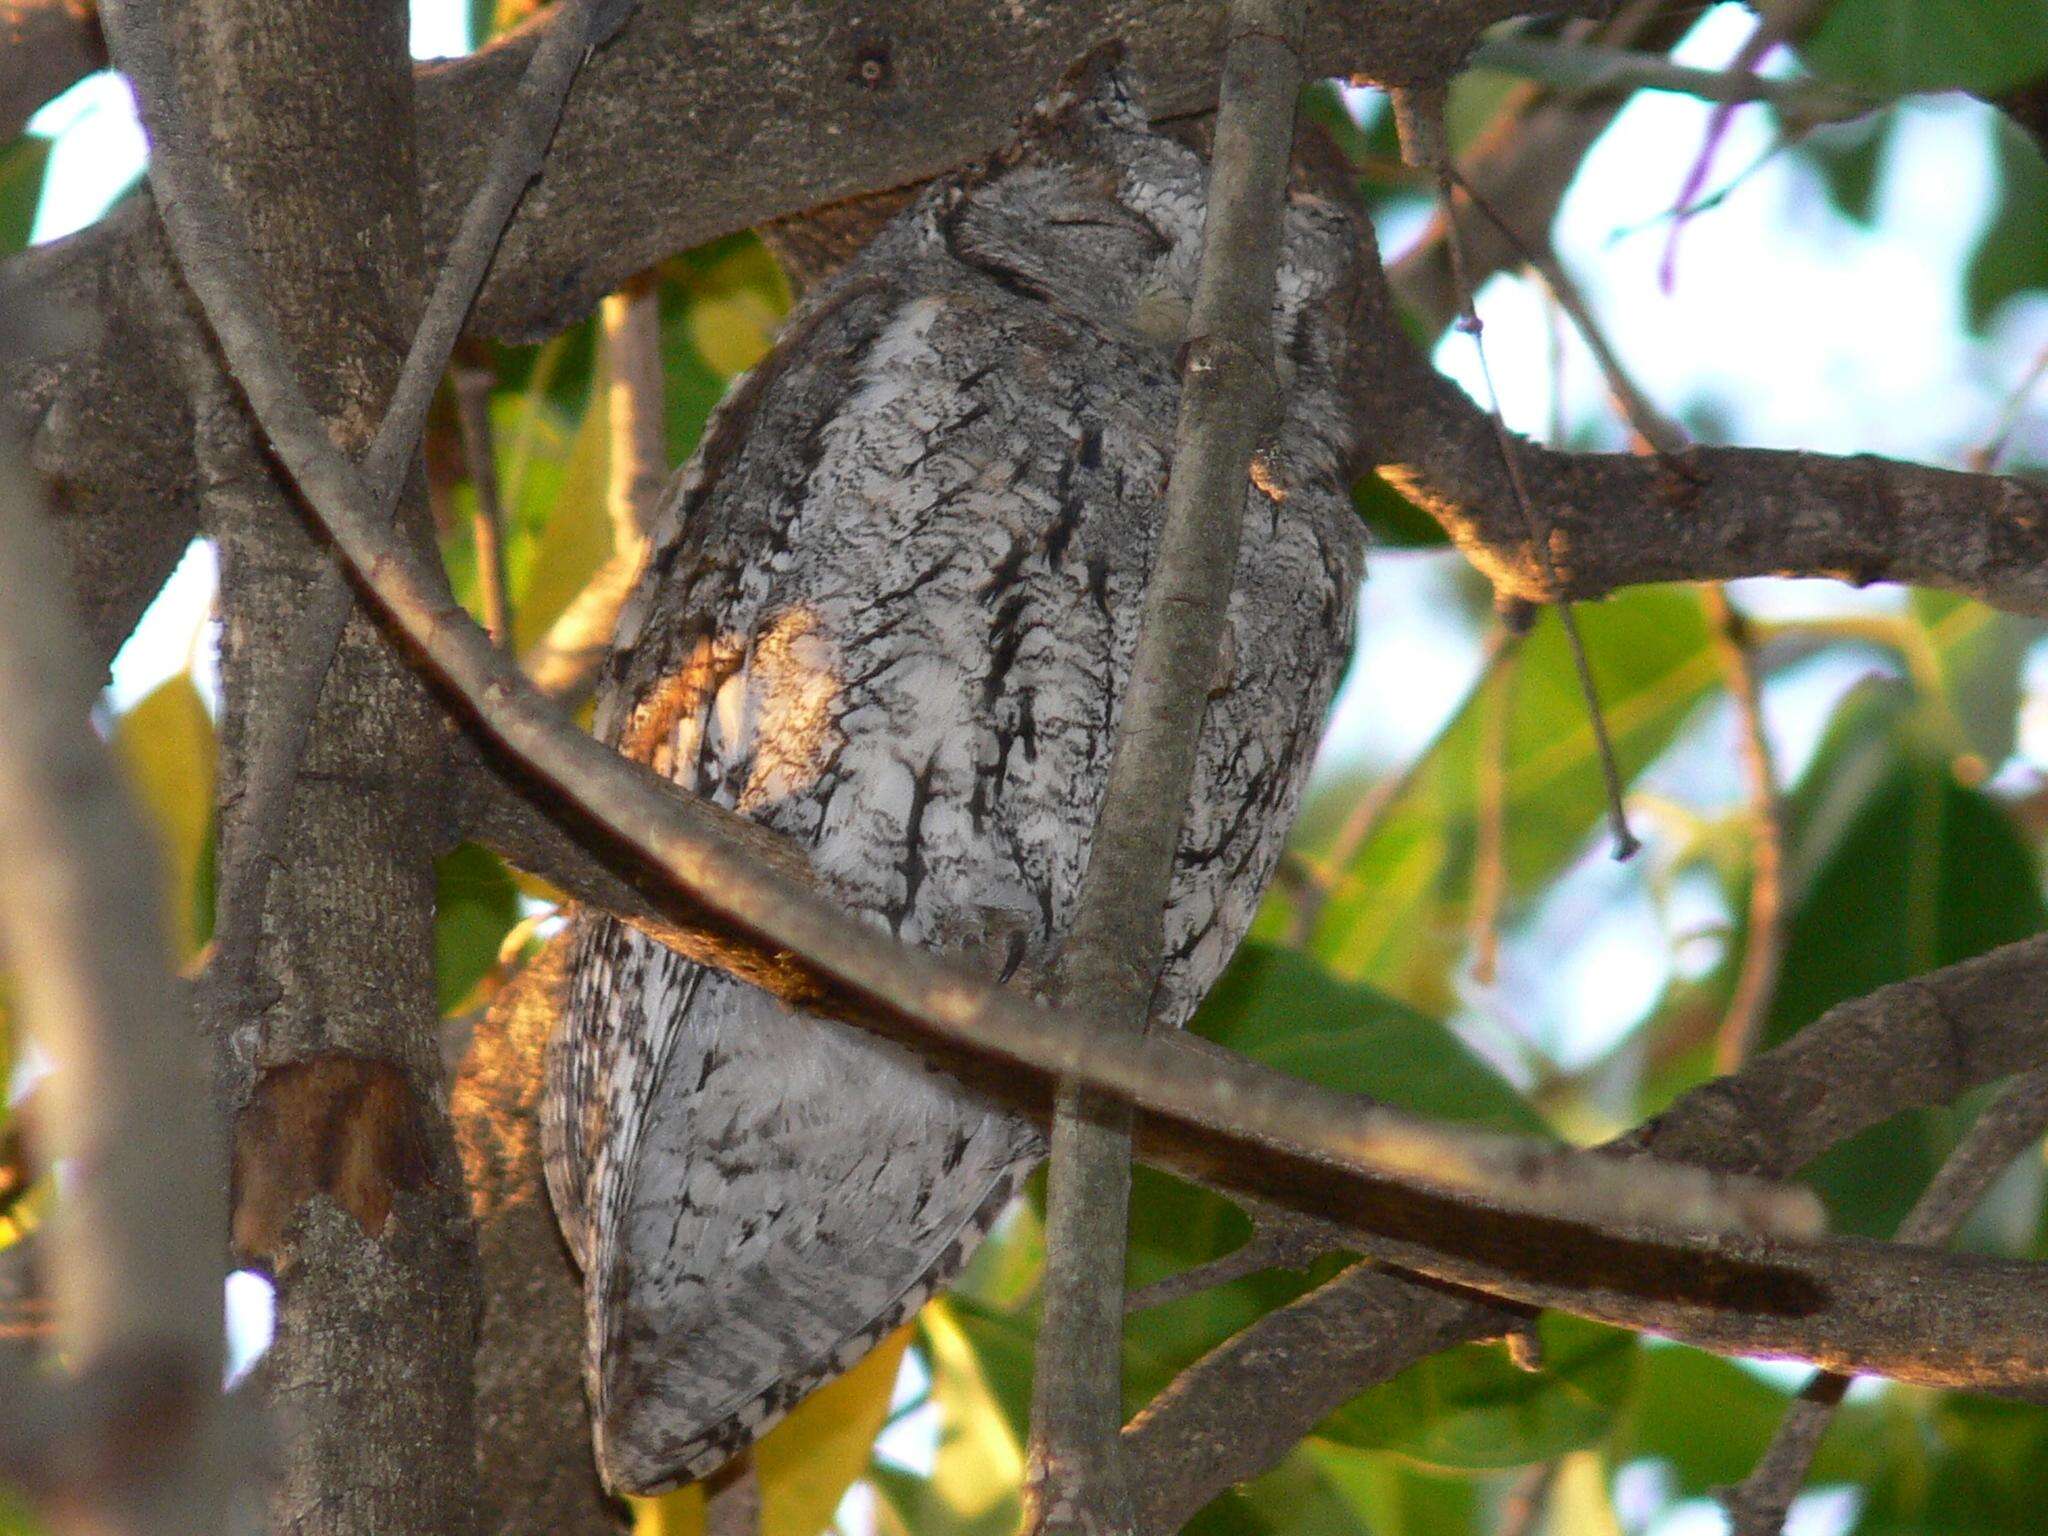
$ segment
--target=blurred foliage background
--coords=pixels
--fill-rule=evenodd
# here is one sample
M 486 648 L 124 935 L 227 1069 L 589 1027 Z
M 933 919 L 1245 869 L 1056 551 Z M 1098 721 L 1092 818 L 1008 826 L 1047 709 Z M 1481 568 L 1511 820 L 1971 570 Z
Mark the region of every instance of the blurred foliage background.
M 1741 776 L 1729 656 L 1707 595 L 1683 586 L 1640 589 L 1582 609 L 1580 621 L 1646 853 L 1625 868 L 1609 861 L 1593 739 L 1554 617 L 1516 644 L 1499 636 L 1485 587 L 1391 489 L 1368 481 L 1356 498 L 1378 541 L 1361 649 L 1284 876 L 1195 1028 L 1272 1066 L 1442 1117 L 1590 1141 L 1622 1130 L 1710 1075 L 1749 933 L 1758 821 Z M 2030 391 L 2048 354 L 2048 173 L 2038 141 L 1978 99 L 2041 86 L 2048 62 L 2045 0 L 1838 0 L 1806 45 L 1771 57 L 1770 70 L 1865 90 L 1886 103 L 1850 122 L 1798 123 L 1746 106 L 1708 164 L 1699 212 L 1635 227 L 1596 165 L 1621 153 L 1663 209 L 1708 151 L 1707 105 L 1673 98 L 1609 131 L 1562 217 L 1603 240 L 1558 243 L 1660 402 L 1702 440 L 1810 439 L 1813 419 L 1840 426 L 1825 446 L 2028 472 L 2048 458 L 2048 421 Z M 1785 1038 L 1838 1001 L 2041 929 L 2048 781 L 2039 626 L 1940 594 L 1751 582 L 1735 591 L 1783 799 L 1783 951 L 1759 1046 Z M 1455 1349 L 1346 1404 L 1271 1473 L 1213 1503 L 1193 1529 L 1224 1534 L 1695 1533 L 1723 1527 L 1709 1495 L 1750 1470 L 1803 1373 L 1709 1356 L 1565 1317 L 1545 1318 L 1542 1370 L 1520 1371 L 1497 1345 Z M 764 1535 L 995 1536 L 1014 1530 L 1042 1252 L 1036 1191 L 1009 1214 L 956 1289 L 762 1443 Z M 2048 1474 L 2048 1414 L 2036 1408 L 1863 1382 L 1830 1432 L 1792 1528 L 1802 1534 L 2032 1531 Z M 535 349 L 478 348 L 465 365 L 486 371 L 514 644 L 529 649 L 612 552 L 606 346 L 595 319 Z M 102 721 L 162 837 L 175 944 L 190 963 L 211 930 L 214 727 L 203 549 L 118 665 Z M 790 293 L 762 244 L 743 234 L 676 257 L 656 271 L 670 461 L 683 461 L 723 391 L 768 348 Z M 1950 171 L 1968 183 L 1972 227 L 1946 232 L 1939 295 L 1905 287 L 1849 325 L 1799 327 L 1778 352 L 1715 358 L 1644 330 L 1682 314 L 1720 326 L 1767 302 L 1772 254 L 1796 248 L 1850 276 L 1915 241 L 1914 200 Z M 1625 436 L 1583 351 L 1534 279 L 1508 274 L 1481 295 L 1510 420 L 1568 447 L 1617 447 Z M 456 1020 L 482 1009 L 551 917 L 555 893 L 468 847 L 440 867 L 440 1004 Z M 1978 1104 L 1887 1124 L 1837 1149 L 1810 1173 L 1842 1230 L 1888 1235 Z M 1184 1365 L 1338 1268 L 1332 1257 L 1307 1274 L 1258 1274 L 1134 1315 L 1125 1334 L 1126 1390 L 1134 1412 Z M 1141 1170 L 1129 1272 L 1134 1288 L 1227 1253 L 1250 1235 L 1247 1217 L 1220 1197 Z M 1391 256 L 1427 215 L 1425 190 L 1399 171 L 1385 106 L 1373 93 L 1320 85 L 1309 105 L 1351 151 Z M 446 400 L 429 431 L 428 460 L 449 571 L 480 613 L 471 484 Z M 2044 1180 L 2036 1157 L 2008 1174 L 1962 1239 L 1982 1251 L 2042 1257 Z M 50 140 L 33 134 L 0 151 L 0 252 L 22 247 L 57 194 Z M 1755 20 L 1726 4 L 1708 8 L 1679 56 L 1719 67 Z M 1512 82 L 1477 71 L 1458 82 L 1453 125 L 1467 142 L 1491 121 Z M 1740 217 L 1775 239 L 1758 266 L 1714 274 L 1713 226 Z M 702 1498 L 692 1491 L 640 1507 L 642 1533 L 701 1531 Z M 47 1190 L 7 1183 L 0 1157 L 0 1244 L 31 1226 Z M 31 1114 L 36 1062 L 9 1041 L 0 1005 L 0 1051 Z M 487 37 L 529 7 L 471 0 L 467 37 Z M 1657 320 L 1640 276 L 1653 261 L 1677 272 Z M 1454 374 L 1470 373 L 1467 338 L 1439 352 Z M 238 1331 L 261 1335 L 260 1304 L 244 1304 Z

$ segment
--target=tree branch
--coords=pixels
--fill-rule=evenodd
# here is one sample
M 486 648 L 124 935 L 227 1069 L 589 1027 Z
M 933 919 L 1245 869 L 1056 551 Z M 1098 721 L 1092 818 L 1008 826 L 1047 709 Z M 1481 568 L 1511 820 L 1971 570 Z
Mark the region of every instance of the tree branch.
M 1972 1125 L 1898 1227 L 1896 1242 L 1930 1247 L 1947 1244 L 2010 1164 L 2048 1131 L 2048 1069 L 2036 1069 L 2018 1077 Z M 1807 1478 L 1816 1451 L 1851 1380 L 1848 1376 L 1824 1372 L 1811 1379 L 1791 1407 L 1766 1452 L 1743 1483 L 1724 1497 L 1736 1536 L 1779 1536 L 1792 1501 Z
M 1741 448 L 1702 448 L 1661 456 L 1559 453 L 1526 443 L 1516 450 L 1532 499 L 1543 508 L 1555 589 L 1524 524 L 1487 417 L 1455 384 L 1439 376 L 1397 327 L 1383 291 L 1370 297 L 1359 328 L 1376 341 L 1361 346 L 1355 392 L 1369 453 L 1383 477 L 1437 518 L 1464 554 L 1505 594 L 1535 602 L 1591 598 L 1634 583 L 1773 575 L 1831 576 L 1861 584 L 1883 580 L 1946 588 L 2013 612 L 2048 616 L 2048 488 L 2015 478 L 1963 473 L 1871 457 Z
M 77 1369 L 70 1384 L 54 1390 L 9 1374 L 11 1472 L 34 1479 L 55 1530 L 141 1532 L 226 1530 L 230 1492 L 213 1403 L 221 1364 L 219 1233 L 224 1227 L 221 1148 L 211 1118 L 198 1053 L 174 994 L 148 839 L 87 720 L 97 684 L 85 660 L 33 483 L 10 437 L 0 440 L 0 710 L 0 850 L 9 871 L 0 912 L 23 1016 L 57 1066 L 44 1088 L 43 1156 L 78 1170 L 57 1202 L 42 1248 L 60 1348 Z M 149 1449 L 153 1476 L 118 1475 L 124 1446 Z
M 1665 1159 L 1786 1177 L 1846 1138 L 1910 1109 L 1949 1103 L 1973 1088 L 2048 1061 L 2048 1022 L 2037 1002 L 2048 981 L 2048 934 L 1840 1004 L 1781 1046 L 1748 1062 L 1739 1073 L 1704 1084 L 1623 1140 L 1621 1147 Z M 1342 1403 L 1444 1347 L 1497 1336 L 1525 1314 L 1359 1264 L 1235 1336 L 1177 1378 L 1124 1432 L 1135 1486 L 1147 1491 L 1138 1511 L 1140 1532 L 1171 1533 L 1223 1489 L 1258 1473 Z M 1929 1295 L 1895 1293 L 1893 1331 L 1911 1335 Z M 2037 1268 L 2005 1272 L 2019 1292 L 2039 1285 Z M 1817 1332 L 1840 1322 L 1823 1311 L 1811 1318 Z M 1315 1370 L 1289 1370 L 1288 1361 L 1316 1360 Z M 1853 1244 L 1852 1258 L 1883 1249 Z
M 1165 947 L 1165 911 L 1238 559 L 1251 460 L 1270 420 L 1276 395 L 1271 318 L 1301 58 L 1304 0 L 1231 0 L 1199 272 L 1182 348 L 1180 404 L 1167 497 L 1102 804 L 1050 993 L 1062 1004 L 1084 999 L 1109 1028 L 1143 1034 Z M 1050 1138 L 1044 1314 L 1035 1355 L 1025 1531 L 1129 1531 L 1131 1498 L 1120 1467 L 1123 1408 L 1120 1369 L 1132 1119 L 1128 1105 L 1061 1083 Z
M 433 896 L 446 745 L 431 698 L 367 623 L 351 623 L 323 684 L 307 742 L 308 772 L 283 782 L 290 804 L 256 924 L 273 990 L 260 1007 L 227 1012 L 238 1028 L 222 1046 L 234 1132 L 233 1241 L 277 1281 L 276 1336 L 257 1377 L 283 1423 L 272 1518 L 333 1533 L 462 1533 L 476 1513 L 472 1367 L 477 1262 L 443 1097 L 433 975 Z M 155 6 L 110 3 L 102 11 L 118 57 L 145 99 L 176 101 L 175 132 L 154 119 L 152 170 L 195 158 L 233 187 L 241 216 L 213 227 L 264 252 L 242 280 L 265 295 L 271 346 L 333 454 L 363 451 L 395 387 L 424 298 L 404 6 L 385 0 L 344 22 L 319 0 L 205 0 L 176 8 L 174 45 Z M 223 575 L 221 848 L 228 869 L 253 835 L 243 778 L 313 601 L 334 566 L 197 327 L 172 327 L 179 360 L 192 370 L 196 444 Z M 411 440 L 383 450 L 409 488 L 398 507 L 406 540 L 427 543 L 427 516 Z M 379 499 L 370 512 L 390 533 L 392 503 Z
M 596 41 L 597 0 L 565 0 L 554 11 L 498 126 L 491 156 L 439 272 L 379 426 L 361 464 L 385 522 L 394 516 L 414 463 L 426 414 L 508 218 L 539 169 L 576 72 Z M 220 880 L 220 927 L 208 973 L 210 1006 L 226 1029 L 261 1011 L 254 972 L 267 887 L 284 836 L 293 790 L 323 688 L 356 601 L 344 570 L 335 564 L 322 575 L 271 695 L 257 713 L 242 784 L 240 817 L 243 835 L 224 851 Z
M 1046 84 L 1095 43 L 1121 37 L 1152 112 L 1187 113 L 1212 105 L 1222 38 L 1222 0 L 1076 0 L 1054 7 L 1018 6 L 1010 0 L 892 0 L 881 6 L 792 6 L 780 11 L 771 42 L 751 7 L 646 0 L 626 34 L 596 57 L 567 109 L 544 174 L 527 194 L 494 262 L 469 329 L 507 340 L 537 340 L 583 318 L 602 296 L 673 253 L 793 212 L 928 178 L 995 149 Z M 103 324 L 0 374 L 7 411 L 36 432 L 30 460 L 49 479 L 98 655 L 110 656 L 200 524 L 186 396 L 157 317 L 135 299 L 137 251 L 161 239 L 155 208 L 144 194 L 80 236 L 0 262 L 0 309 L 42 295 L 67 298 Z M 549 21 L 545 16 L 464 59 L 419 67 L 415 85 L 421 206 L 429 263 L 438 262 L 493 149 L 501 113 Z M 1532 0 L 1327 0 L 1313 9 L 1307 49 L 1312 72 L 1398 80 L 1443 76 L 1489 24 L 1531 8 Z M 887 53 L 885 78 L 871 83 L 856 68 L 871 44 Z M 1561 0 L 1550 9 L 1595 9 L 1596 0 Z

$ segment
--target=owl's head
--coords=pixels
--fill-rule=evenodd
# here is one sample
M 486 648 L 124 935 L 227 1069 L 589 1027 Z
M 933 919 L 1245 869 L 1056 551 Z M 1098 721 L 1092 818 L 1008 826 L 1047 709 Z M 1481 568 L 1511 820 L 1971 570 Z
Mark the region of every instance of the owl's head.
M 953 257 L 976 267 L 1004 286 L 1173 349 L 1182 342 L 1199 264 L 1209 173 L 1196 151 L 1147 122 L 1115 47 L 1091 52 L 1030 112 L 1010 147 L 947 186 L 933 211 L 934 229 Z M 1339 200 L 1296 188 L 1289 193 L 1273 316 L 1276 359 L 1285 384 L 1303 368 L 1320 369 L 1355 290 L 1360 262 L 1378 260 L 1363 225 Z

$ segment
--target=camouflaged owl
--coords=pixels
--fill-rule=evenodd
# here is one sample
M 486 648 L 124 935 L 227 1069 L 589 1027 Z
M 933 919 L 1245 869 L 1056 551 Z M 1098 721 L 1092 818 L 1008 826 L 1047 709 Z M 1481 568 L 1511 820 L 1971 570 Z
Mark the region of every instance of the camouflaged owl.
M 669 497 L 649 570 L 626 612 L 600 700 L 599 733 L 680 784 L 775 829 L 806 849 L 826 889 L 892 939 L 954 954 L 1004 980 L 1037 973 L 1068 928 L 1106 776 L 1166 488 L 1178 401 L 1177 358 L 1198 264 L 1208 170 L 1195 153 L 1148 126 L 1114 64 L 1082 68 L 1032 114 L 1009 150 L 927 188 L 849 267 L 809 297 L 770 356 L 734 389 Z M 795 1012 L 750 986 L 692 964 L 607 917 L 578 918 L 568 1006 L 550 1053 L 544 1133 L 549 1182 L 565 1235 L 585 1275 L 587 1378 L 599 1471 L 614 1491 L 654 1492 L 707 1473 L 860 1357 L 958 1270 L 1043 1150 L 1038 1131 L 895 1044 Z M 1244 935 L 1293 817 L 1350 635 L 1363 538 L 1345 490 L 1355 461 L 1343 391 L 1352 300 L 1376 252 L 1343 208 L 1292 195 L 1272 319 L 1282 403 L 1247 486 L 1242 553 L 1166 916 L 1167 955 L 1154 1006 L 1162 1027 L 1183 1024 Z

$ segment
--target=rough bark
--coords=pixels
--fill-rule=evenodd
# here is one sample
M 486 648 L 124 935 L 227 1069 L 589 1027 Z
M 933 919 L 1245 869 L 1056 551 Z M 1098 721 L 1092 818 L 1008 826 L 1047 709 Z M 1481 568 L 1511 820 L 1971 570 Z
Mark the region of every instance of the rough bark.
M 446 1534 L 467 1529 L 475 1511 L 470 1356 L 476 1289 L 471 1233 L 440 1089 L 432 944 L 433 869 L 442 739 L 433 702 L 374 628 L 355 618 L 323 690 L 264 913 L 262 1012 L 219 1021 L 236 1121 L 237 1242 L 278 1281 L 277 1335 L 262 1376 L 283 1423 L 273 1522 L 300 1531 Z M 177 13 L 175 85 L 199 149 L 244 217 L 283 344 L 336 441 L 358 451 L 370 440 L 420 309 L 423 252 L 415 193 L 405 7 L 389 3 L 348 21 L 317 0 L 207 0 Z M 253 718 L 270 703 L 298 621 L 330 560 L 256 440 L 237 399 L 205 390 L 197 430 L 210 530 L 221 548 L 223 618 L 222 841 L 227 854 L 247 831 L 238 798 Z M 147 74 L 133 20 L 113 27 L 124 65 Z M 421 536 L 425 507 L 416 477 L 401 516 Z
M 1050 7 L 986 0 L 896 0 L 855 10 L 787 0 L 765 7 L 645 0 L 618 39 L 596 53 L 571 99 L 545 173 L 520 206 L 470 328 L 503 339 L 540 339 L 584 317 L 603 295 L 671 253 L 794 212 L 927 178 L 995 148 L 1042 89 L 1094 43 L 1120 36 L 1156 110 L 1177 114 L 1213 104 L 1224 11 L 1220 0 L 1096 0 Z M 28 375 L 0 371 L 0 396 L 36 433 L 31 461 L 51 480 L 97 644 L 109 654 L 198 527 L 197 486 L 181 384 L 160 328 L 130 309 L 137 242 L 156 240 L 157 217 L 145 193 L 87 232 L 0 265 L 0 305 L 58 289 L 119 320 L 45 355 Z M 500 109 L 534 45 L 543 18 L 464 60 L 423 66 L 417 75 L 420 204 L 429 259 L 438 260 L 491 148 Z M 1451 69 L 1487 24 L 1532 8 L 1529 0 L 1417 0 L 1398 6 L 1331 0 L 1313 9 L 1306 55 L 1310 71 L 1398 80 L 1434 78 Z

